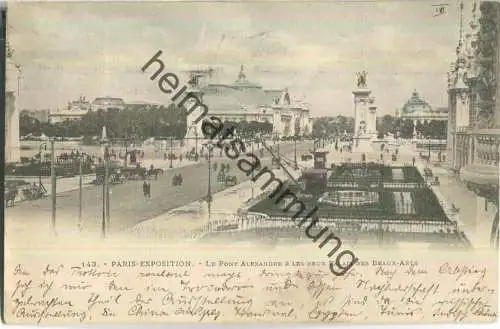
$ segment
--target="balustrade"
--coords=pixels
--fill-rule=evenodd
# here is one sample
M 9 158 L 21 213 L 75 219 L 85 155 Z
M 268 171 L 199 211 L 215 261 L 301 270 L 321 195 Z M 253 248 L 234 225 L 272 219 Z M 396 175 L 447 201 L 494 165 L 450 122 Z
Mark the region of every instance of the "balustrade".
M 499 152 L 500 138 L 500 134 L 496 135 L 477 135 L 475 141 L 476 145 L 475 146 L 477 154 L 477 163 L 485 165 L 495 166 L 499 166 Z
M 500 145 L 500 129 L 484 129 L 484 130 L 461 132 L 457 135 L 457 143 L 456 147 L 457 157 L 457 166 L 460 168 L 472 165 L 484 165 L 498 168 L 500 161 L 499 149 Z

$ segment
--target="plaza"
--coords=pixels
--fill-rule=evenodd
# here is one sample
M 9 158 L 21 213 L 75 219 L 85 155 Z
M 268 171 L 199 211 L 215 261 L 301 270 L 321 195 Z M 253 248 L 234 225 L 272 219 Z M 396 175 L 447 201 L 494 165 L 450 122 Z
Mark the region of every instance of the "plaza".
M 267 88 L 264 81 L 255 83 L 252 71 L 239 63 L 231 64 L 240 70 L 228 80 L 219 80 L 219 70 L 213 67 L 185 70 L 188 82 L 184 91 L 191 93 L 209 108 L 208 115 L 219 117 L 221 121 L 235 125 L 237 135 L 261 152 L 266 164 L 279 172 L 295 194 L 302 195 L 306 205 L 320 204 L 318 216 L 323 223 L 340 232 L 344 240 L 393 247 L 409 243 L 423 244 L 429 247 L 476 248 L 478 241 L 488 241 L 495 245 L 498 240 L 498 171 L 499 124 L 498 85 L 492 77 L 499 76 L 498 47 L 488 56 L 480 53 L 485 44 L 500 36 L 481 32 L 481 22 L 498 25 L 498 5 L 486 2 L 473 8 L 472 19 L 467 29 L 461 5 L 460 30 L 456 57 L 448 76 L 448 108 L 435 107 L 425 100 L 425 95 L 408 84 L 408 99 L 402 105 L 395 118 L 411 122 L 413 130 L 409 140 L 397 135 L 378 138 L 377 121 L 384 111 L 377 99 L 380 85 L 369 84 L 366 70 L 357 73 L 354 88 L 340 91 L 352 97 L 352 107 L 343 111 L 354 119 L 353 133 L 312 139 L 308 136 L 313 132 L 310 105 L 282 84 L 283 88 Z M 131 145 L 128 138 L 106 141 L 119 154 L 136 148 L 143 153 L 141 166 L 163 169 L 166 173 L 153 184 L 160 193 L 154 193 L 152 204 L 145 203 L 140 194 L 141 182 L 133 181 L 111 187 L 111 214 L 122 219 L 108 224 L 109 233 L 130 232 L 193 202 L 205 202 L 209 209 L 209 196 L 217 198 L 217 193 L 229 188 L 219 180 L 218 170 L 212 169 L 214 162 L 230 166 L 237 186 L 252 189 L 252 198 L 237 201 L 230 223 L 224 222 L 225 230 L 216 227 L 223 220 L 208 209 L 207 217 L 192 227 L 202 241 L 215 236 L 232 236 L 238 240 L 238 234 L 261 235 L 277 240 L 291 236 L 293 241 L 301 240 L 295 227 L 266 196 L 255 183 L 251 183 L 222 152 L 211 153 L 209 140 L 202 134 L 199 113 L 188 113 L 184 139 L 171 137 L 145 138 L 136 145 Z M 6 214 L 11 217 L 39 217 L 48 223 L 55 212 L 58 225 L 74 228 L 79 212 L 86 211 L 88 231 L 93 234 L 101 230 L 104 199 L 101 188 L 92 183 L 92 175 L 62 178 L 48 181 L 47 174 L 28 179 L 41 182 L 56 199 L 26 200 L 16 199 Z M 40 155 L 40 160 L 49 152 L 41 149 L 48 139 L 29 147 L 19 144 L 18 109 L 19 90 L 15 77 L 9 80 L 7 100 L 6 151 L 8 163 Z M 87 111 L 105 110 L 112 106 L 122 112 L 127 104 L 121 97 L 97 96 L 92 104 L 83 97 L 68 104 L 68 113 L 64 112 L 56 122 L 80 115 Z M 447 126 L 447 141 L 436 143 L 436 147 L 422 136 L 423 126 L 433 127 L 432 122 Z M 62 141 L 52 154 L 57 158 L 63 153 L 78 149 L 93 154 L 102 154 L 102 145 L 62 146 Z M 179 188 L 172 186 L 172 177 L 180 174 L 185 178 L 186 185 Z M 427 148 L 429 155 L 440 158 L 437 163 L 425 158 L 418 148 Z M 475 204 L 476 215 L 469 214 L 471 207 L 463 208 L 462 204 Z M 263 149 L 260 140 L 273 145 L 272 152 Z M 177 155 L 191 156 L 193 149 L 196 159 L 180 160 Z M 310 156 L 315 156 L 315 164 L 300 160 Z M 11 76 L 16 72 L 16 66 L 10 65 Z M 336 139 L 341 145 L 341 151 L 334 147 Z M 434 182 L 428 179 L 428 172 L 433 172 Z M 136 102 L 131 105 L 140 108 L 144 105 Z M 323 151 L 316 146 L 321 142 L 324 147 Z M 288 143 L 283 139 L 296 139 Z

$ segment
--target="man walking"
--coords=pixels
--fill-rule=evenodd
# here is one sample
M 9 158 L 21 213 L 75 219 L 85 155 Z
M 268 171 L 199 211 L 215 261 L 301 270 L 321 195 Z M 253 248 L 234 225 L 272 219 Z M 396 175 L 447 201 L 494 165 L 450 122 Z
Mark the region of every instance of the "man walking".
M 144 180 L 143 187 L 143 192 L 144 196 L 147 201 L 150 201 L 151 197 L 151 184 L 146 180 Z

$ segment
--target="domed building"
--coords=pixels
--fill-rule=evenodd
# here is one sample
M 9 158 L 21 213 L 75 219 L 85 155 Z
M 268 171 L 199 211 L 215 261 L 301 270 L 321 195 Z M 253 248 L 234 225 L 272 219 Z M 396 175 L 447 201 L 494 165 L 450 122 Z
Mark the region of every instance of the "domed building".
M 268 90 L 264 89 L 261 85 L 247 79 L 242 65 L 236 81 L 230 84 L 217 83 L 212 76 L 213 71 L 207 72 L 196 71 L 196 79 L 192 80 L 192 87 L 209 110 L 207 117 L 216 116 L 223 122 L 230 122 L 236 124 L 240 127 L 247 127 L 256 128 L 265 134 L 280 137 L 309 134 L 312 127 L 312 122 L 308 105 L 292 99 L 288 89 Z M 188 118 L 189 131 L 186 137 L 191 138 L 196 136 L 201 137 L 200 133 L 201 129 L 189 124 L 194 121 Z M 236 132 L 242 135 L 244 128 L 243 128 Z M 203 84 L 200 78 L 205 78 L 205 83 Z M 194 113 L 193 119 L 199 114 Z
M 411 96 L 408 100 L 396 114 L 402 121 L 408 121 L 412 122 L 413 128 L 413 137 L 423 137 L 422 131 L 418 127 L 431 124 L 432 121 L 440 121 L 444 127 L 446 127 L 448 118 L 448 108 L 438 108 L 434 109 L 428 102 L 424 100 L 416 90 L 414 90 Z

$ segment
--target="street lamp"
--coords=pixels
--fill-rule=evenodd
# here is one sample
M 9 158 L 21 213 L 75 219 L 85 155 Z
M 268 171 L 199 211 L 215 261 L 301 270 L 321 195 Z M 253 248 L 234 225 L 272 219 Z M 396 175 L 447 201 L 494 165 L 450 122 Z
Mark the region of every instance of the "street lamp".
M 297 140 L 297 136 L 295 136 L 294 139 L 294 154 L 295 170 L 299 169 L 298 168 L 297 157 L 297 150 L 296 146 Z
M 104 238 L 106 235 L 106 226 L 109 221 L 109 195 L 108 178 L 109 174 L 108 169 L 109 154 L 108 147 L 108 140 L 105 134 L 103 132 L 103 137 L 101 142 L 104 148 L 103 157 L 104 171 L 103 194 L 103 204 L 102 215 L 101 232 L 101 236 Z M 102 129 L 105 133 L 105 128 Z
M 80 231 L 82 230 L 82 213 L 83 193 L 83 182 L 82 178 L 83 174 L 83 158 L 84 156 L 82 152 L 80 152 L 79 159 L 79 207 L 78 218 L 78 222 L 77 226 Z
M 39 147 L 39 154 L 40 158 L 39 163 L 40 166 L 39 171 L 39 183 L 40 189 L 42 186 L 42 153 L 42 149 L 43 147 L 45 151 L 47 148 L 47 143 L 41 143 Z
M 209 143 L 204 143 L 206 144 L 202 144 L 208 149 L 208 189 L 206 199 L 208 207 L 209 220 L 210 222 L 211 216 L 211 204 L 213 200 L 213 198 L 211 190 L 211 158 L 213 149 L 213 145 Z
M 169 168 L 172 169 L 173 167 L 173 137 L 170 137 L 170 163 Z
M 56 225 L 56 201 L 57 185 L 56 187 L 57 181 L 56 171 L 55 160 L 55 140 L 53 137 L 51 140 L 51 184 L 52 214 L 51 223 L 52 231 L 55 236 L 57 236 Z
M 195 126 L 195 161 L 198 161 L 198 132 Z
M 254 178 L 253 171 L 252 169 L 251 178 L 251 190 L 252 200 L 254 197 L 254 184 L 253 180 Z M 254 152 L 254 145 L 256 140 L 254 139 L 252 140 L 251 141 L 252 154 L 256 154 Z

